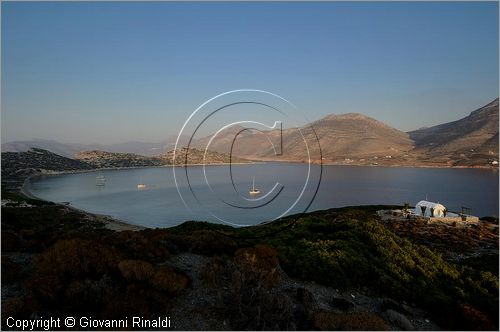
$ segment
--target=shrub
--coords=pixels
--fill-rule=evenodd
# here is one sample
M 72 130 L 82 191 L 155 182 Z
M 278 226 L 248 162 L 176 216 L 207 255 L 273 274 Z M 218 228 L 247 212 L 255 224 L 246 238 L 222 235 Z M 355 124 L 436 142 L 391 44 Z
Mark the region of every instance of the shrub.
M 119 254 L 112 249 L 97 242 L 87 240 L 75 239 L 69 240 L 62 240 L 58 242 L 36 258 L 33 276 L 28 282 L 28 287 L 38 294 L 44 299 L 49 301 L 56 300 L 69 283 L 75 279 L 100 279 L 103 275 L 116 272 L 119 259 Z
M 335 313 L 327 311 L 318 311 L 313 316 L 313 323 L 315 327 L 321 330 L 359 330 L 382 331 L 388 330 L 388 327 L 383 319 L 374 313 L 366 312 L 339 313 Z
M 122 276 L 127 280 L 146 281 L 150 279 L 155 273 L 154 267 L 151 263 L 139 260 L 122 260 L 118 266 Z
M 19 317 L 23 316 L 22 312 L 26 310 L 26 305 L 25 301 L 23 297 L 15 297 L 8 299 L 3 303 L 2 304 L 2 322 L 4 326 L 5 324 L 4 320 L 8 317 Z
M 253 247 L 240 249 L 235 253 L 234 260 L 235 264 L 241 272 L 246 277 L 249 282 L 253 281 L 257 283 L 262 283 L 265 285 L 271 285 L 275 284 L 280 280 L 279 267 L 279 261 L 277 256 L 277 252 L 273 247 L 268 245 L 258 244 Z
M 236 271 L 236 270 L 233 264 L 229 264 L 227 259 L 228 258 L 224 259 L 220 257 L 215 257 L 209 262 L 208 262 L 201 272 L 201 277 L 207 285 L 213 288 L 221 288 L 225 286 L 230 279 L 232 272 Z
M 155 262 L 162 262 L 169 258 L 171 255 L 167 247 L 163 241 L 167 236 L 166 234 L 158 230 L 159 235 L 153 238 L 154 230 L 146 230 L 141 232 L 133 231 L 124 231 L 111 234 L 106 238 L 106 242 L 111 244 L 118 250 L 128 257 L 130 258 Z
M 227 236 L 218 232 L 210 230 L 199 230 L 197 231 L 193 231 L 191 235 L 185 236 L 185 241 L 186 241 L 190 251 L 199 254 L 208 256 L 221 255 L 225 254 L 230 255 L 234 253 L 237 248 L 237 244 L 234 240 Z
M 1 234 L 1 247 L 3 252 L 7 252 L 16 251 L 20 250 L 21 240 L 17 234 L 11 231 L 2 231 Z
M 64 297 L 62 297 L 61 301 L 64 305 L 66 309 L 72 312 L 83 312 L 89 314 L 94 314 L 106 299 L 115 293 L 119 286 L 112 278 L 106 275 L 98 279 L 78 279 L 70 281 L 64 289 Z
M 157 290 L 145 283 L 138 284 L 134 283 L 129 283 L 125 288 L 114 291 L 116 292 L 109 293 L 102 303 L 99 313 L 100 317 L 107 319 L 122 319 L 127 316 L 139 316 L 148 317 L 155 313 L 164 313 L 169 298 L 162 292 Z
M 289 330 L 296 329 L 295 320 L 295 306 L 291 298 L 280 290 L 273 288 L 279 277 L 277 272 L 278 262 L 275 251 L 272 247 L 264 245 L 259 245 L 238 250 L 233 259 L 225 257 L 214 257 L 205 267 L 202 271 L 202 277 L 208 286 L 212 286 L 217 293 L 217 306 L 231 323 L 231 328 L 237 330 L 267 330 L 271 329 L 282 330 Z
M 487 315 L 476 308 L 468 304 L 461 304 L 460 307 L 463 316 L 463 320 L 458 328 L 466 330 L 496 330 L 494 325 Z
M 119 254 L 114 250 L 106 246 L 94 241 L 78 239 L 62 240 L 58 242 L 42 254 L 38 256 L 35 262 L 35 268 L 38 273 L 52 274 L 56 274 L 61 277 L 78 276 L 86 276 L 101 275 L 116 268 L 119 261 Z
M 178 293 L 188 287 L 189 283 L 189 279 L 184 273 L 178 272 L 173 268 L 165 265 L 163 265 L 156 270 L 150 282 L 153 286 L 172 294 Z
M 10 283 L 18 281 L 21 279 L 21 272 L 19 266 L 8 257 L 3 255 L 1 259 L 1 277 L 3 283 Z

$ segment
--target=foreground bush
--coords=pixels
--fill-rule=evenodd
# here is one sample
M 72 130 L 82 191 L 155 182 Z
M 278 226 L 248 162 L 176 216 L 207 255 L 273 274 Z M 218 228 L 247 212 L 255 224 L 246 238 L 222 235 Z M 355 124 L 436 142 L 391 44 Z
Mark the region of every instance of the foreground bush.
M 29 294 L 9 304 L 10 311 L 19 311 L 19 307 L 31 307 L 33 312 L 40 310 L 50 310 L 65 311 L 72 314 L 92 315 L 97 318 L 122 318 L 126 315 L 140 315 L 165 314 L 171 298 L 186 288 L 189 284 L 189 279 L 185 274 L 165 265 L 157 266 L 148 261 L 126 258 L 130 254 L 127 248 L 122 247 L 122 252 L 110 246 L 94 240 L 75 239 L 63 240 L 58 242 L 37 257 L 35 261 L 34 272 L 26 284 Z M 137 237 L 126 234 L 125 238 L 132 239 L 133 243 L 141 243 Z
M 313 319 L 314 326 L 319 329 L 324 331 L 339 330 L 343 330 L 352 331 L 356 330 L 371 331 L 384 331 L 388 330 L 388 327 L 382 318 L 373 313 L 365 312 L 339 313 L 335 313 L 327 311 L 321 311 L 314 314 Z
M 280 280 L 278 271 L 279 263 L 276 250 L 272 247 L 267 245 L 257 245 L 253 247 L 239 249 L 233 259 L 226 257 L 214 257 L 204 269 L 202 274 L 207 286 L 215 289 L 218 295 L 218 307 L 220 311 L 231 323 L 231 328 L 237 330 L 285 330 L 296 329 L 295 320 L 295 306 L 292 300 L 273 287 Z
M 262 283 L 266 285 L 272 285 L 277 283 L 280 279 L 279 270 L 279 261 L 277 255 L 277 251 L 272 247 L 268 245 L 258 244 L 253 247 L 240 249 L 235 253 L 234 260 L 235 264 L 248 281 L 253 281 L 257 283 Z
M 119 254 L 113 249 L 99 243 L 87 240 L 75 239 L 60 241 L 43 253 L 39 255 L 35 262 L 35 266 L 33 276 L 29 283 L 31 289 L 45 299 L 53 301 L 59 299 L 67 286 L 76 279 L 99 279 L 106 275 L 112 274 L 116 272 L 119 260 Z
M 216 231 L 208 230 L 198 230 L 193 232 L 189 235 L 185 236 L 185 240 L 187 244 L 188 250 L 195 253 L 204 255 L 209 256 L 226 254 L 231 256 L 235 251 L 237 249 L 237 245 L 235 241 L 229 237 Z

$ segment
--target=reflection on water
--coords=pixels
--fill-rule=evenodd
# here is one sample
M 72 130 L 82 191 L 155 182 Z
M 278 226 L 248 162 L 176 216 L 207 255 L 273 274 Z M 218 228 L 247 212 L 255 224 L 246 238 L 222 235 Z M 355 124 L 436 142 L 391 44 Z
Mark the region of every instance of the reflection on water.
M 199 201 L 188 195 L 186 201 L 190 208 L 186 208 L 177 191 L 171 168 L 158 168 L 111 170 L 101 172 L 106 179 L 105 186 L 96 186 L 96 172 L 50 176 L 32 180 L 31 191 L 35 196 L 57 202 L 70 202 L 73 206 L 95 213 L 110 215 L 130 223 L 150 227 L 170 227 L 187 220 L 201 220 L 220 222 L 218 218 L 230 221 L 239 225 L 254 224 L 277 217 L 288 209 L 304 188 L 305 179 L 307 175 L 307 164 L 294 164 L 265 163 L 233 166 L 234 188 L 228 176 L 228 166 L 206 166 L 206 176 L 211 188 L 206 185 L 202 166 L 189 167 L 191 187 Z M 434 169 L 334 166 L 323 166 L 321 185 L 309 211 L 352 205 L 415 203 L 422 199 L 440 202 L 451 211 L 460 210 L 461 206 L 472 208 L 472 214 L 498 216 L 498 172 L 494 170 L 472 169 Z M 252 208 L 256 203 L 249 194 L 254 176 L 256 185 L 263 195 L 273 189 L 277 182 L 283 185 L 283 189 L 272 202 L 260 208 Z M 298 203 L 287 214 L 302 212 L 308 203 L 307 199 Z M 319 166 L 312 166 L 311 177 L 312 182 L 319 177 Z M 313 197 L 315 186 L 307 186 L 303 197 Z M 230 208 L 227 203 L 246 202 L 244 208 Z M 183 186 L 179 189 L 184 195 L 189 190 L 182 181 L 178 181 Z M 145 190 L 137 190 L 138 183 L 145 183 Z

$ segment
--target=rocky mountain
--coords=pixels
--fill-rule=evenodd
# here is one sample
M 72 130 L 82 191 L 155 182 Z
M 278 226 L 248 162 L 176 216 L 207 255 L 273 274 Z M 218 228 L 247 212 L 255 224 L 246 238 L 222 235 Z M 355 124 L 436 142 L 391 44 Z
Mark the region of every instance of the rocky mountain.
M 486 167 L 498 160 L 498 98 L 462 119 L 448 123 L 404 133 L 377 120 L 359 113 L 333 114 L 299 128 L 289 128 L 282 130 L 260 131 L 239 126 L 230 127 L 220 133 L 211 142 L 209 150 L 223 155 L 210 154 L 208 162 L 228 162 L 228 154 L 247 160 L 308 161 L 308 152 L 304 143 L 304 137 L 309 144 L 309 152 L 313 162 L 319 162 L 320 154 L 315 142 L 318 137 L 322 152 L 323 162 L 335 164 L 402 166 L 477 166 Z M 174 149 L 176 137 L 172 137 L 161 143 L 132 142 L 110 145 L 90 145 L 72 144 L 63 144 L 53 141 L 37 140 L 2 144 L 2 151 L 25 151 L 32 147 L 40 147 L 64 156 L 72 158 L 82 151 L 107 151 L 118 155 L 89 155 L 90 161 L 100 159 L 105 160 L 99 167 L 154 166 L 167 163 L 171 156 L 166 152 Z M 212 136 L 208 136 L 191 141 L 191 147 L 204 151 Z M 201 163 L 203 152 L 191 151 L 190 163 Z M 180 146 L 187 146 L 188 138 L 181 137 Z
M 81 152 L 76 155 L 76 159 L 90 165 L 94 168 L 110 168 L 133 167 L 149 167 L 171 165 L 173 164 L 173 149 L 163 154 L 151 157 L 128 153 L 114 153 L 102 151 L 87 151 Z M 205 151 L 191 148 L 188 153 L 187 165 L 198 164 L 212 164 L 229 163 L 230 159 L 229 155 L 211 151 L 208 151 L 204 160 Z M 176 156 L 176 165 L 180 165 L 185 164 L 186 149 L 178 149 Z M 245 162 L 245 160 L 238 158 L 233 158 L 231 162 Z
M 389 126 L 379 121 L 359 113 L 350 113 L 338 115 L 330 115 L 312 123 L 304 128 L 313 127 L 319 139 L 322 150 L 323 158 L 327 161 L 347 161 L 357 159 L 358 161 L 361 159 L 369 160 L 375 157 L 380 158 L 393 158 L 402 156 L 409 153 L 413 148 L 413 143 L 407 134 Z M 295 147 L 301 143 L 302 138 L 297 131 L 294 136 L 287 138 L 291 140 L 288 144 Z M 310 140 L 315 139 L 311 135 Z
M 165 162 L 161 159 L 157 157 L 149 157 L 131 153 L 117 153 L 93 150 L 94 151 L 84 151 L 76 154 L 75 159 L 86 163 L 93 166 L 93 168 L 110 168 L 133 167 L 148 167 L 165 165 Z
M 270 131 L 266 132 L 267 136 L 260 132 L 256 130 L 250 129 L 237 125 L 228 128 L 222 131 L 212 140 L 212 136 L 208 136 L 193 140 L 190 145 L 199 149 L 205 149 L 209 143 L 208 149 L 229 155 L 244 156 L 245 158 L 256 159 L 262 159 L 266 157 L 271 157 L 275 154 L 272 145 L 268 142 L 268 136 L 273 143 L 277 148 L 279 145 L 279 131 Z M 231 153 L 231 148 L 233 149 Z
M 424 128 L 407 133 L 395 129 L 377 120 L 358 113 L 352 113 L 336 115 L 332 114 L 298 129 L 294 128 L 282 130 L 282 155 L 275 156 L 275 150 L 280 153 L 281 139 L 279 130 L 262 132 L 237 126 L 229 128 L 221 133 L 211 142 L 210 149 L 223 153 L 229 153 L 232 145 L 234 155 L 256 160 L 264 160 L 307 161 L 308 152 L 304 144 L 304 137 L 309 143 L 314 142 L 317 136 L 321 146 L 323 162 L 333 164 L 423 166 L 475 166 L 488 167 L 498 160 L 498 99 L 473 112 L 467 118 L 428 128 Z M 193 141 L 192 145 L 203 149 L 212 137 L 210 136 Z M 309 152 L 312 157 L 318 157 L 317 145 L 309 144 Z
M 248 161 L 244 159 L 236 157 L 230 158 L 231 157 L 227 154 L 211 151 L 207 151 L 206 156 L 205 155 L 205 151 L 193 148 L 190 148 L 187 152 L 187 163 L 186 160 L 186 148 L 176 149 L 175 162 L 176 165 L 181 165 L 188 164 L 186 165 L 206 164 L 210 164 L 237 163 L 243 163 Z M 173 150 L 159 156 L 166 164 L 171 165 L 173 162 L 174 151 Z
M 499 100 L 497 99 L 474 111 L 468 116 L 459 120 L 432 127 L 409 132 L 410 137 L 415 143 L 416 147 L 414 153 L 422 159 L 441 159 L 453 164 L 466 166 L 478 164 L 486 164 L 490 163 L 494 160 L 498 161 L 499 147 Z
M 261 132 L 236 126 L 220 133 L 212 142 L 210 149 L 220 152 L 228 153 L 234 140 L 233 153 L 238 156 L 254 159 L 275 159 L 304 161 L 308 158 L 307 150 L 304 143 L 304 138 L 306 139 L 311 157 L 320 157 L 316 142 L 318 137 L 324 160 L 331 162 L 358 159 L 369 160 L 374 157 L 379 158 L 399 156 L 407 154 L 412 150 L 414 145 L 408 134 L 400 131 L 374 119 L 358 113 L 349 113 L 338 115 L 329 115 L 299 129 L 295 128 L 286 129 L 282 131 L 282 156 L 277 157 L 275 151 L 279 154 L 281 143 L 280 130 L 273 130 L 265 132 Z M 205 137 L 196 141 L 192 144 L 200 148 L 206 145 L 211 137 Z M 234 138 L 236 133 L 240 133 L 235 141 Z

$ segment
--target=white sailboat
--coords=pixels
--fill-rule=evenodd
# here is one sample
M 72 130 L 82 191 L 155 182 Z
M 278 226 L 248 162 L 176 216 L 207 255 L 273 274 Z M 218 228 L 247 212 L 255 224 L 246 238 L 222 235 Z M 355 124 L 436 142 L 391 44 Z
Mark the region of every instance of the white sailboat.
M 101 174 L 101 173 L 100 171 L 98 176 L 96 176 L 96 186 L 104 186 L 106 181 L 106 180 L 105 176 Z
M 250 195 L 252 196 L 256 196 L 260 194 L 260 190 L 256 188 L 255 187 L 255 177 L 253 177 L 252 188 L 249 192 Z
M 137 189 L 146 189 L 146 185 L 144 184 L 142 180 L 142 176 L 141 175 L 139 183 L 137 185 Z

